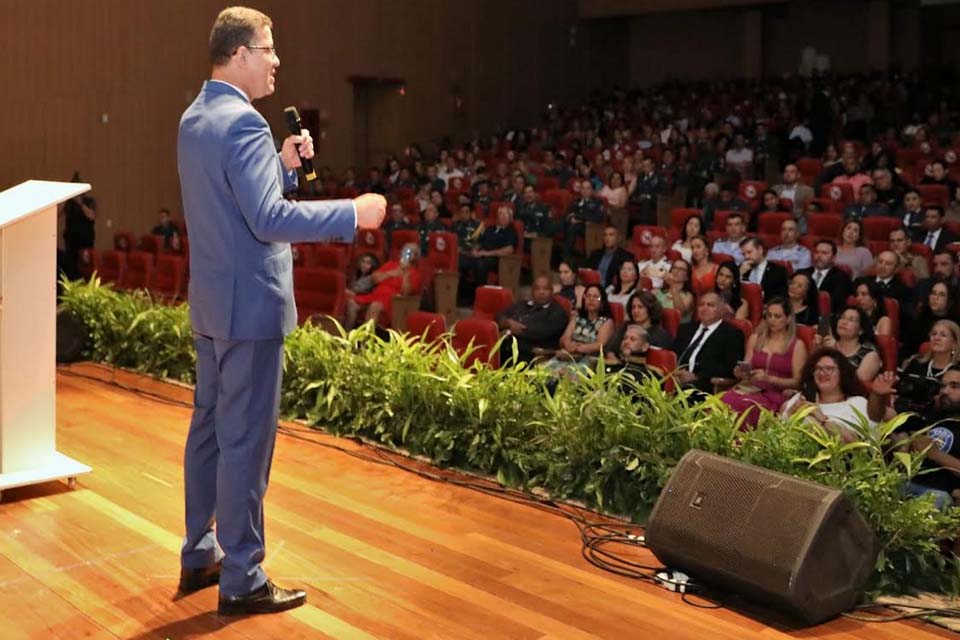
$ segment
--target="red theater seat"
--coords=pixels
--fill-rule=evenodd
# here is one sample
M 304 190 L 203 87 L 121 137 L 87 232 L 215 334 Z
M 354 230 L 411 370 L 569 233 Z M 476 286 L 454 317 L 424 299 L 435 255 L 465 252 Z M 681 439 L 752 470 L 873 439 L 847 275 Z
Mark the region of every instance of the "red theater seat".
M 131 251 L 126 258 L 126 267 L 120 282 L 120 287 L 128 290 L 147 289 L 150 287 L 152 278 L 154 258 L 153 254 L 142 251 Z
M 501 311 L 513 304 L 513 295 L 511 291 L 498 286 L 485 285 L 477 287 L 476 291 L 472 317 L 481 319 L 494 320 Z
M 345 313 L 346 297 L 345 293 L 346 285 L 344 272 L 316 267 L 295 267 L 293 272 L 294 292 L 298 313 L 298 321 L 301 325 L 313 316 L 331 316 L 339 320 L 343 319 Z
M 486 364 L 494 368 L 499 368 L 499 351 L 493 348 L 499 339 L 499 333 L 496 323 L 491 320 L 474 317 L 460 320 L 454 325 L 452 335 L 452 345 L 456 352 L 462 356 L 472 349 L 464 362 L 464 367 L 470 367 L 477 363 Z

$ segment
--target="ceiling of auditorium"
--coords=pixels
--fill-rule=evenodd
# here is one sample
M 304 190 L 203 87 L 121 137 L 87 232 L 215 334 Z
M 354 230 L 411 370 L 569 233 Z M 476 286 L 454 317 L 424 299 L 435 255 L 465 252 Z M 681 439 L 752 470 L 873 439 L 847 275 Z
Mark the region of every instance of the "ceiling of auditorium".
M 632 16 L 658 12 L 691 10 L 778 4 L 786 3 L 788 0 L 579 0 L 579 14 L 581 18 L 599 18 Z

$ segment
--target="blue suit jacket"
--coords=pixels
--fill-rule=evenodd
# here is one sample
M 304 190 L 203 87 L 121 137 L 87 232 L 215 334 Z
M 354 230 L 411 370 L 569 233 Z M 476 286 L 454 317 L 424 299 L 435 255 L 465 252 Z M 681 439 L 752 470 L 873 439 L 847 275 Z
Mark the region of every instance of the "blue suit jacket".
M 283 192 L 296 186 L 296 172 L 286 172 L 280 160 L 269 126 L 240 91 L 224 83 L 207 80 L 200 93 L 181 118 L 178 140 L 178 162 L 184 211 L 189 237 L 190 263 L 189 303 L 194 332 L 223 340 L 255 340 L 280 338 L 296 327 L 297 315 L 293 294 L 291 242 L 329 240 L 351 242 L 355 233 L 356 213 L 351 200 L 292 202 L 284 199 Z

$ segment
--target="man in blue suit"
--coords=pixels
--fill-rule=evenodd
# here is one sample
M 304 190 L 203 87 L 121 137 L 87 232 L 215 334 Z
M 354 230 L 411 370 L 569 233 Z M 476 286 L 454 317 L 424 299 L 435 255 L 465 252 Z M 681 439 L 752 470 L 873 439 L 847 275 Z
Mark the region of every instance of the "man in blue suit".
M 188 293 L 197 354 L 197 378 L 193 414 L 185 451 L 185 505 L 186 535 L 182 546 L 180 592 L 188 593 L 220 582 L 219 613 L 224 614 L 268 613 L 298 606 L 307 598 L 304 591 L 278 588 L 268 579 L 260 565 L 264 558 L 263 498 L 268 482 L 279 410 L 284 336 L 296 326 L 290 241 L 352 240 L 356 227 L 375 228 L 383 221 L 386 203 L 381 195 L 366 194 L 354 200 L 290 202 L 282 194 L 296 186 L 300 154 L 309 159 L 314 151 L 308 131 L 286 138 L 278 154 L 267 122 L 251 105 L 251 101 L 272 94 L 279 62 L 268 16 L 252 9 L 234 7 L 221 11 L 210 34 L 211 78 L 181 118 L 178 141 L 178 162 L 190 247 L 191 279 Z

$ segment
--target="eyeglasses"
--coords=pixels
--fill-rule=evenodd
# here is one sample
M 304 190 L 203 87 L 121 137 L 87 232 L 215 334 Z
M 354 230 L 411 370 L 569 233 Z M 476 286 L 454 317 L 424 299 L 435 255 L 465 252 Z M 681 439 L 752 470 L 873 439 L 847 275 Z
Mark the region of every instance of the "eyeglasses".
M 838 367 L 834 366 L 818 366 L 814 368 L 814 373 L 818 375 L 830 375 L 838 372 Z
M 245 45 L 247 49 L 252 50 L 259 50 L 266 51 L 275 56 L 279 58 L 278 51 L 275 46 L 259 46 Z

